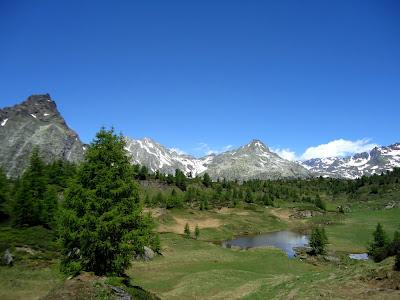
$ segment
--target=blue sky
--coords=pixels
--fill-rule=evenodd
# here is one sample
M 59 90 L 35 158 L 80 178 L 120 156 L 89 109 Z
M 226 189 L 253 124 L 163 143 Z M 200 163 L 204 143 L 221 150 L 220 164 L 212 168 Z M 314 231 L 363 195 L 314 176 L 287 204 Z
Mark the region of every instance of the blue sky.
M 12 105 L 35 93 L 50 93 L 70 126 L 79 133 L 83 141 L 89 142 L 101 126 L 112 126 L 129 136 L 138 138 L 148 136 L 166 145 L 197 155 L 239 146 L 254 138 L 260 139 L 272 148 L 283 150 L 297 158 L 311 151 L 315 157 L 327 152 L 350 152 L 379 144 L 385 145 L 400 141 L 400 1 L 97 1 L 30 1 L 0 1 L 0 107 Z

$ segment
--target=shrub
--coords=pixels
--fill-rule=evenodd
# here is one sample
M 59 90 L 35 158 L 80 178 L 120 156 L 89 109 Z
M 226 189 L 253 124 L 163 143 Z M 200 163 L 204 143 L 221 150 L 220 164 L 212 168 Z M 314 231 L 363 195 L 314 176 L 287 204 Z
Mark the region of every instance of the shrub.
M 320 254 L 325 254 L 326 250 L 326 245 L 328 241 L 324 228 L 320 228 L 316 227 L 318 228 L 313 229 L 312 234 L 310 240 L 310 246 L 312 249 L 313 254 L 317 255 Z

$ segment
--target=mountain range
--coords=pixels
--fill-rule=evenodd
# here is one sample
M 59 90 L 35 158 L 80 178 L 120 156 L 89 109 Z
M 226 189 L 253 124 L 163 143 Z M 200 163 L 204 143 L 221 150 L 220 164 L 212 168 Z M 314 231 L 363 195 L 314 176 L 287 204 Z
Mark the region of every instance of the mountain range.
M 387 171 L 400 166 L 400 143 L 396 143 L 388 146 L 378 147 L 373 148 L 371 151 L 354 154 L 353 156 L 343 157 L 315 158 L 301 162 L 302 165 L 310 171 L 319 176 L 343 178 L 354 179 L 366 175 L 380 174 Z
M 164 146 L 149 138 L 133 139 L 126 137 L 126 150 L 131 156 L 132 163 L 146 166 L 153 172 L 158 170 L 164 173 L 174 173 L 177 168 L 193 177 L 207 172 L 213 179 L 243 180 L 254 179 L 307 178 L 314 176 L 322 176 L 344 178 L 354 178 L 366 175 L 379 174 L 400 165 L 400 144 L 395 144 L 385 147 L 377 147 L 368 152 L 361 153 L 346 157 L 318 158 L 297 162 L 286 160 L 270 150 L 264 143 L 256 139 L 241 147 L 228 151 L 199 158 L 177 152 Z M 0 166 L 5 170 L 7 175 L 13 177 L 20 175 L 27 165 L 33 147 L 38 146 L 44 159 L 49 162 L 55 159 L 63 159 L 77 163 L 83 159 L 86 146 L 81 141 L 76 133 L 70 129 L 57 109 L 56 104 L 49 95 L 44 95 L 33 95 L 20 104 L 5 108 L 0 110 Z

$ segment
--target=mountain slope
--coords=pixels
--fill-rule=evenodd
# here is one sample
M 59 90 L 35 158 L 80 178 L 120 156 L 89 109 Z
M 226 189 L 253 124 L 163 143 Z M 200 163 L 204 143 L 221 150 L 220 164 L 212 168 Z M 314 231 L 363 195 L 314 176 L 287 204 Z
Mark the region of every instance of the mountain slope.
M 126 144 L 126 149 L 132 157 L 132 163 L 144 165 L 148 167 L 150 171 L 154 172 L 158 170 L 164 173 L 174 174 L 176 169 L 180 169 L 186 174 L 191 173 L 193 177 L 205 171 L 207 167 L 206 167 L 212 156 L 209 156 L 199 159 L 189 155 L 180 154 L 173 150 L 165 147 L 150 138 L 145 138 L 141 140 L 126 138 L 127 146 Z
M 389 170 L 391 170 L 395 167 L 400 167 L 400 142 L 392 145 L 384 147 L 376 147 L 369 152 L 358 153 L 352 156 L 341 158 L 342 157 L 319 158 L 307 160 L 301 163 L 304 167 L 318 175 L 330 177 L 347 178 L 352 179 L 366 175 L 380 174 Z
M 157 170 L 167 173 L 174 173 L 176 169 L 180 169 L 187 174 L 190 173 L 194 176 L 202 174 L 207 171 L 213 179 L 235 179 L 244 180 L 256 178 L 261 179 L 293 178 L 296 177 L 308 177 L 312 174 L 303 167 L 296 163 L 284 159 L 269 150 L 261 141 L 255 140 L 248 144 L 237 149 L 216 155 L 210 155 L 198 159 L 188 155 L 182 155 L 171 149 L 169 149 L 154 141 L 148 138 L 140 140 L 127 139 L 127 150 L 132 156 L 132 162 L 138 164 L 145 165 L 153 172 Z
M 84 151 L 84 147 L 77 134 L 69 128 L 58 111 L 55 103 L 48 94 L 43 95 L 32 95 L 25 101 L 20 104 L 0 110 L 0 166 L 4 168 L 8 176 L 19 176 L 27 166 L 33 146 L 39 146 L 41 155 L 47 162 L 57 159 L 65 159 L 71 161 L 80 161 L 83 157 Z
M 207 171 L 212 178 L 229 179 L 229 180 L 240 179 L 244 180 L 253 179 L 268 179 L 291 178 L 304 178 L 312 176 L 310 172 L 296 162 L 292 162 L 282 158 L 275 153 L 271 152 L 267 146 L 257 139 L 250 142 L 250 143 L 232 151 L 225 152 L 215 156 L 213 160 L 207 165 Z

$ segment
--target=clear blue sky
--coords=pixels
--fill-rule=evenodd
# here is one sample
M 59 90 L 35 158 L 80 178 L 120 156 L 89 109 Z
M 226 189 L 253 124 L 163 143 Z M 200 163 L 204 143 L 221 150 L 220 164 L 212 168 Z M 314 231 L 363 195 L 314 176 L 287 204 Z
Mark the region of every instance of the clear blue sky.
M 201 155 L 199 143 L 206 143 L 210 149 L 221 149 L 228 145 L 239 146 L 256 137 L 272 147 L 287 148 L 301 154 L 306 148 L 341 138 L 352 141 L 368 137 L 375 143 L 384 145 L 400 141 L 400 1 L 152 1 L 0 1 L 0 107 L 12 105 L 35 93 L 50 93 L 70 126 L 79 133 L 83 141 L 89 142 L 101 125 L 111 126 L 131 137 L 150 137 L 170 147 L 177 147 L 190 153 Z

